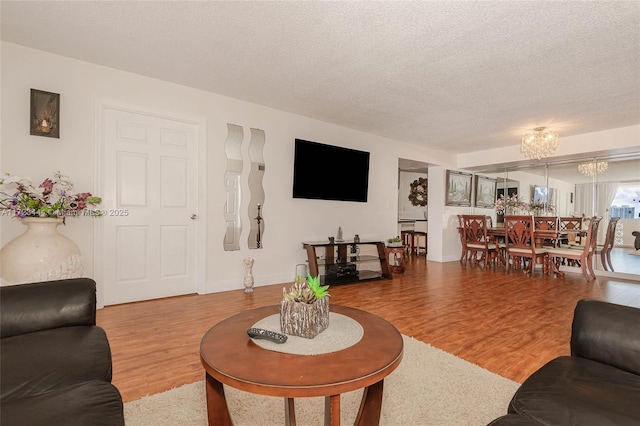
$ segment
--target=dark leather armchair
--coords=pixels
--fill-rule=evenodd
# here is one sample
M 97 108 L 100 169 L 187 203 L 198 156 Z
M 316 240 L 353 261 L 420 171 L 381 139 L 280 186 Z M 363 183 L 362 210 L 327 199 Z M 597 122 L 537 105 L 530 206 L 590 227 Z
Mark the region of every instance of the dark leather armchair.
M 119 391 L 111 384 L 112 370 L 110 347 L 104 330 L 96 325 L 96 286 L 93 280 L 85 278 L 73 279 L 0 287 L 0 422 L 3 426 L 26 425 L 32 426 L 45 425 L 85 426 L 100 425 L 111 426 L 124 425 L 122 400 Z
M 514 425 L 537 424 L 550 425 L 637 426 L 640 422 L 640 309 L 592 300 L 581 300 L 575 308 L 570 346 L 572 356 L 564 356 L 553 359 L 525 380 L 512 399 L 508 408 L 508 414 L 493 421 L 490 425 Z

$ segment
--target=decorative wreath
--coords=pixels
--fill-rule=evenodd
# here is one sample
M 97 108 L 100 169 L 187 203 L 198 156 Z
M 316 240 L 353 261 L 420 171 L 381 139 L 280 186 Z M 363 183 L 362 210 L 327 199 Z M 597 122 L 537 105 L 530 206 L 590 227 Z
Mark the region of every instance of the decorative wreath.
M 408 198 L 413 206 L 427 206 L 427 193 L 428 195 L 427 186 L 428 182 L 426 178 L 419 178 L 410 183 L 410 189 Z

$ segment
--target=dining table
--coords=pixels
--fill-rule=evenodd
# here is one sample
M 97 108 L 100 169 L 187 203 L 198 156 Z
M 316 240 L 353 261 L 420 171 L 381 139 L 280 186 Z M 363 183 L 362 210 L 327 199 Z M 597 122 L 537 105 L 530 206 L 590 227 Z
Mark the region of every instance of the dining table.
M 542 248 L 545 240 L 551 240 L 555 242 L 567 237 L 567 232 L 565 231 L 537 229 L 533 231 L 533 236 L 534 244 L 536 248 Z M 506 238 L 506 227 L 493 227 L 487 229 L 487 235 L 491 238 L 496 241 L 504 241 Z

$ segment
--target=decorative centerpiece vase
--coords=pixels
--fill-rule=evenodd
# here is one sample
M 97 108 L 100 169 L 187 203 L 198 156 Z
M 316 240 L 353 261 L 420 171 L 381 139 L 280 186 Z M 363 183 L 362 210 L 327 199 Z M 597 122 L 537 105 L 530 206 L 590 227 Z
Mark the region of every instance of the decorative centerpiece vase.
M 25 217 L 20 220 L 27 228 L 26 232 L 17 237 L 5 245 L 0 252 L 0 272 L 3 284 L 16 284 L 81 277 L 83 273 L 83 264 L 79 248 L 74 242 L 58 232 L 57 227 L 64 222 L 62 218 L 49 218 Z
M 320 286 L 320 280 L 319 276 L 314 278 L 308 276 L 306 282 L 297 282 L 287 291 L 283 288 L 283 297 L 280 308 L 280 320 L 281 332 L 290 335 L 312 339 L 329 327 L 329 294 L 327 290 L 329 286 Z

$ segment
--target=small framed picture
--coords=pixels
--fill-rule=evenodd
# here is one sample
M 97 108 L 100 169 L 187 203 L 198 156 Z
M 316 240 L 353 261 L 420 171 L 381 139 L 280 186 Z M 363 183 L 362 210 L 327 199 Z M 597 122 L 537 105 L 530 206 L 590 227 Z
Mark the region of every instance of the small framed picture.
M 493 208 L 495 204 L 496 199 L 497 183 L 497 179 L 493 178 L 490 178 L 478 175 L 475 175 L 475 207 L 486 208 Z
M 30 120 L 30 135 L 59 138 L 60 130 L 60 95 L 55 93 L 47 92 L 35 89 L 31 89 Z
M 471 206 L 472 182 L 472 174 L 449 170 L 446 171 L 446 206 Z

